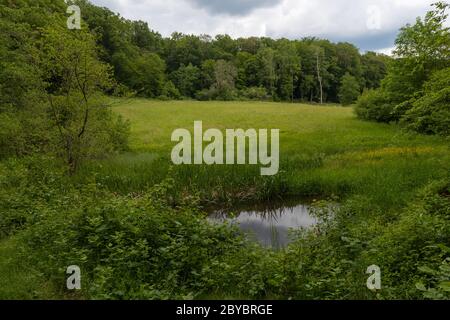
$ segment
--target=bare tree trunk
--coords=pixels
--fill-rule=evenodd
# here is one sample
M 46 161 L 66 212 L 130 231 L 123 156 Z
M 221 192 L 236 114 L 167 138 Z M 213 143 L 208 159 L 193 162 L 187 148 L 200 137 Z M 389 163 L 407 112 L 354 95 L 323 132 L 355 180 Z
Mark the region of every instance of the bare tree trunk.
M 291 102 L 294 103 L 294 77 L 292 69 L 291 72 Z
M 320 91 L 320 104 L 323 104 L 323 91 L 322 78 L 320 72 L 319 54 L 318 50 L 316 56 L 317 63 L 317 67 L 316 65 L 317 71 L 317 75 L 319 83 Z

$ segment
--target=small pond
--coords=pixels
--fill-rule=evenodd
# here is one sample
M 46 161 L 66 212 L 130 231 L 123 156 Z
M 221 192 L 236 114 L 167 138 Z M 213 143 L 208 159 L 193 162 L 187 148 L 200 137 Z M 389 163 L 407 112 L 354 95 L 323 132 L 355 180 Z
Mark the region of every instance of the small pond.
M 309 228 L 317 224 L 318 220 L 310 215 L 310 206 L 305 204 L 298 204 L 298 202 L 291 201 L 287 203 L 269 204 L 262 204 L 232 209 L 215 211 L 209 215 L 209 220 L 215 222 L 230 222 L 237 225 L 245 233 L 252 239 L 267 247 L 278 248 L 283 248 L 290 242 L 289 229 Z

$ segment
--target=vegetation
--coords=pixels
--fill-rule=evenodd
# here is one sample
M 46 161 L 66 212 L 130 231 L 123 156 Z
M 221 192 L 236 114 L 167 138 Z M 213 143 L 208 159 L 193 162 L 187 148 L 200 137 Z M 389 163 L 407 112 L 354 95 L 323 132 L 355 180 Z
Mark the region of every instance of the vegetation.
M 346 106 L 350 105 L 356 101 L 360 94 L 360 86 L 356 78 L 346 73 L 342 79 L 341 88 L 340 87 L 339 98 L 342 105 Z
M 434 10 L 430 11 L 423 20 L 419 17 L 414 25 L 408 25 L 402 29 L 396 41 L 395 59 L 390 62 L 387 76 L 382 82 L 381 88 L 375 91 L 370 91 L 363 94 L 358 102 L 356 110 L 359 118 L 384 122 L 392 122 L 401 121 L 409 128 L 425 134 L 437 134 L 448 136 L 448 118 L 450 102 L 448 94 L 450 43 L 450 28 L 444 26 L 448 16 L 449 3 L 439 2 L 434 5 Z
M 51 159 L 35 158 L 3 162 L 1 173 L 2 235 L 15 240 L 15 253 L 9 256 L 21 262 L 4 266 L 26 274 L 29 267 L 37 273 L 30 281 L 41 281 L 43 288 L 54 288 L 49 292 L 37 292 L 37 297 L 92 298 L 197 298 L 211 297 L 305 299 L 330 298 L 347 299 L 448 297 L 440 282 L 445 285 L 449 225 L 448 220 L 449 200 L 448 193 L 449 153 L 447 144 L 439 138 L 401 133 L 396 127 L 356 120 L 350 108 L 324 107 L 271 103 L 181 102 L 163 102 L 143 100 L 119 102 L 113 110 L 132 122 L 131 153 L 85 163 L 74 177 L 63 176 L 64 166 L 59 166 Z M 190 127 L 200 114 L 209 127 L 225 128 L 240 121 L 241 127 L 275 126 L 288 133 L 281 136 L 282 156 L 281 173 L 274 178 L 261 177 L 256 167 L 192 166 L 170 168 L 168 160 L 171 148 L 168 138 L 172 127 Z M 286 249 L 274 252 L 235 236 L 236 231 L 225 226 L 209 225 L 201 208 L 214 204 L 222 206 L 232 202 L 279 198 L 290 195 L 308 196 L 341 202 L 340 208 L 333 211 L 333 220 L 328 219 L 311 231 L 298 232 L 297 239 Z M 73 297 L 64 289 L 67 264 L 79 264 L 84 271 L 83 290 Z M 365 288 L 365 268 L 375 262 L 383 269 L 383 290 L 376 296 Z M 25 291 L 32 283 L 14 288 L 18 277 L 16 273 L 5 280 L 8 297 L 27 296 Z M 316 205 L 318 216 L 326 218 L 329 214 L 319 201 Z M 2 246 L 11 247 L 10 239 Z
M 295 40 L 259 38 L 233 39 L 225 35 L 210 38 L 176 33 L 165 39 L 142 22 L 130 21 L 86 1 L 75 1 L 83 10 L 82 30 L 66 30 L 65 1 L 35 0 L 0 0 L 0 299 L 200 299 L 205 298 L 300 299 L 449 299 L 450 274 L 450 152 L 447 139 L 449 124 L 449 101 L 448 30 L 443 27 L 447 5 L 439 2 L 424 20 L 403 28 L 397 41 L 397 59 L 370 53 L 361 55 L 353 45 L 316 39 Z M 272 177 L 262 176 L 256 166 L 171 166 L 171 132 L 178 127 L 191 129 L 194 121 L 201 119 L 205 128 L 280 128 L 280 173 Z M 226 208 L 234 203 L 283 199 L 293 196 L 315 199 L 311 207 L 320 224 L 310 229 L 292 231 L 292 243 L 277 252 L 247 240 L 234 226 L 210 223 L 206 218 L 208 207 Z M 373 293 L 366 288 L 366 268 L 374 263 L 382 269 L 382 289 Z M 77 264 L 82 270 L 82 291 L 66 290 L 66 267 Z M 393 124 L 360 121 L 351 109 L 324 102 L 351 104 L 363 89 L 356 108 L 358 117 Z M 323 103 L 311 105 L 292 103 L 298 100 Z M 419 132 L 402 131 L 402 125 Z M 263 101 L 213 101 L 238 99 Z
M 142 97 L 172 99 L 181 97 L 204 100 L 225 100 L 245 98 L 249 89 L 259 87 L 264 88 L 267 93 L 262 98 L 277 101 L 290 101 L 297 100 L 321 102 L 339 102 L 338 94 L 342 78 L 347 73 L 353 76 L 362 84 L 360 89 L 379 87 L 381 79 L 385 77 L 388 57 L 371 52 L 361 55 L 356 47 L 348 43 L 332 43 L 326 40 L 311 38 L 296 40 L 261 38 L 247 38 L 233 39 L 227 35 L 219 35 L 215 37 L 189 35 L 176 32 L 168 38 L 164 38 L 142 21 L 130 21 L 107 9 L 98 7 L 85 0 L 74 1 L 80 7 L 84 24 L 96 38 L 101 50 L 101 59 L 113 67 L 115 77 L 121 86 L 119 92 L 132 92 Z M 35 1 L 22 1 L 21 7 L 38 6 Z M 59 0 L 53 14 L 64 13 L 59 10 L 63 1 Z M 175 90 L 166 90 L 173 86 Z

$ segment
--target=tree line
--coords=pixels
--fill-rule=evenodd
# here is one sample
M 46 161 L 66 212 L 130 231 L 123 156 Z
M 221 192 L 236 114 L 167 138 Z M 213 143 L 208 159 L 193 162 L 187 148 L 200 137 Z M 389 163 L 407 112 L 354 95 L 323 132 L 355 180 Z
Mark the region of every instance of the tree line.
M 192 35 L 175 32 L 169 37 L 162 37 L 158 32 L 151 30 L 146 22 L 128 20 L 106 8 L 102 8 L 83 0 L 75 2 L 81 7 L 82 17 L 90 32 L 95 35 L 102 50 L 101 59 L 113 67 L 115 77 L 121 86 L 119 92 L 131 92 L 144 97 L 174 99 L 186 98 L 204 100 L 216 99 L 221 100 L 248 99 L 284 101 L 337 102 L 351 104 L 363 90 L 377 88 L 386 74 L 389 57 L 371 52 L 360 54 L 359 49 L 349 43 L 333 43 L 327 40 L 308 38 L 297 40 L 262 38 L 255 37 L 234 39 L 227 35 L 218 35 L 214 37 L 206 35 Z

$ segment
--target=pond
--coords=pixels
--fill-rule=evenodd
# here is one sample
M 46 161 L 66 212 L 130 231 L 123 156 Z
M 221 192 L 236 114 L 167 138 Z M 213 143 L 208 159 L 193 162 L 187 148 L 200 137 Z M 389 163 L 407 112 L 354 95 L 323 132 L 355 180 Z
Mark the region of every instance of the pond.
M 209 215 L 209 220 L 215 222 L 229 222 L 236 225 L 252 239 L 267 247 L 271 247 L 276 249 L 285 247 L 290 241 L 289 234 L 289 229 L 309 228 L 317 224 L 319 221 L 310 214 L 310 206 L 306 204 L 299 204 L 291 201 L 290 203 L 262 204 L 226 210 L 219 210 L 214 212 Z

